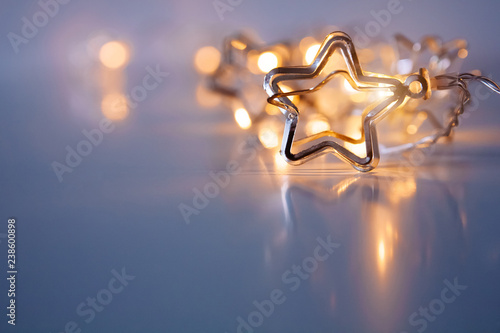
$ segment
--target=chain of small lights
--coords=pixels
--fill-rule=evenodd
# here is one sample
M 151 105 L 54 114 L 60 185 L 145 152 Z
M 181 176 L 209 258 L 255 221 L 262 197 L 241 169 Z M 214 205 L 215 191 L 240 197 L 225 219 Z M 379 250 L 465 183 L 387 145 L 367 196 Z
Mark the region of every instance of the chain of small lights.
M 291 164 L 301 164 L 310 159 L 329 152 L 350 163 L 359 171 L 369 171 L 377 165 L 379 154 L 400 153 L 405 150 L 432 145 L 441 138 L 450 136 L 471 97 L 467 85 L 469 81 L 480 81 L 496 92 L 500 90 L 494 82 L 481 76 L 478 71 L 457 75 L 446 74 L 459 70 L 463 61 L 468 55 L 466 40 L 454 40 L 445 43 L 436 37 L 426 36 L 418 42 L 413 42 L 402 35 L 396 35 L 391 43 L 374 42 L 367 48 L 356 50 L 348 35 L 338 32 L 328 35 L 322 45 L 315 36 L 309 36 L 295 42 L 289 41 L 267 45 L 248 34 L 239 34 L 225 39 L 222 52 L 211 46 L 200 49 L 195 56 L 195 68 L 206 77 L 197 90 L 197 97 L 201 105 L 213 107 L 222 103 L 233 112 L 237 125 L 243 129 L 254 132 L 262 145 L 268 149 L 276 149 L 279 145 L 280 133 L 283 129 L 283 113 L 290 122 L 292 117 L 300 118 L 301 126 L 291 123 L 285 124 L 285 131 L 280 154 Z M 377 129 L 385 134 L 379 141 L 374 130 L 375 124 L 363 126 L 363 120 L 380 101 L 396 95 L 400 98 L 394 100 L 389 109 L 381 113 L 388 120 L 377 124 Z M 297 68 L 317 70 L 317 75 L 306 76 L 295 75 L 291 79 L 281 80 L 273 88 L 269 81 L 275 68 Z M 413 82 L 408 82 L 406 91 L 394 88 L 387 89 L 388 85 L 382 80 L 396 80 L 396 86 L 405 87 L 405 80 L 411 77 Z M 336 41 L 329 51 L 325 44 L 335 34 Z M 297 154 L 291 154 L 292 144 L 302 148 Z M 266 73 L 267 95 L 263 91 L 261 87 Z M 360 82 L 360 77 L 364 77 L 373 82 Z M 322 51 L 329 56 L 320 60 Z M 362 71 L 360 67 L 369 68 L 371 72 Z M 388 73 L 392 76 L 377 74 L 372 72 Z M 424 93 L 422 84 L 429 84 Z M 424 72 L 427 80 L 421 77 Z

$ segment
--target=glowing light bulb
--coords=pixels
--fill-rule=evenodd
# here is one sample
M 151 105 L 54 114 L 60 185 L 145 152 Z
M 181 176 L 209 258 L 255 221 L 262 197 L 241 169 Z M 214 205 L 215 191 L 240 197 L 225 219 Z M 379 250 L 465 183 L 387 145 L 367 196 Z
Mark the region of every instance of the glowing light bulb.
M 251 127 L 252 123 L 252 122 L 248 113 L 246 109 L 242 108 L 238 108 L 234 113 L 235 120 L 242 129 L 247 129 Z
M 425 112 L 420 112 L 417 116 L 420 121 L 422 121 L 426 120 L 428 116 L 427 115 Z
M 235 48 L 239 50 L 243 50 L 246 49 L 247 46 L 248 45 L 243 42 L 239 40 L 232 40 L 231 43 L 231 45 Z
M 124 94 L 116 93 L 108 94 L 103 97 L 101 104 L 101 110 L 104 116 L 108 119 L 113 121 L 117 121 L 125 119 L 128 115 L 129 111 L 127 103 L 127 99 Z
M 411 135 L 413 135 L 417 133 L 417 126 L 413 124 L 409 125 L 408 125 L 407 129 L 407 133 Z
M 130 57 L 130 53 L 128 48 L 126 44 L 122 42 L 116 41 L 112 41 L 107 43 L 102 46 L 99 52 L 99 59 L 103 65 L 111 69 L 116 69 L 120 68 L 124 66 L 128 63 Z
M 211 74 L 216 71 L 219 66 L 221 59 L 221 55 L 219 51 L 215 47 L 209 46 L 205 46 L 198 50 L 195 56 L 194 63 L 195 61 L 195 67 L 200 73 L 205 74 Z
M 312 64 L 319 50 L 321 45 L 319 44 L 315 44 L 311 46 L 310 46 L 306 52 L 305 57 L 306 64 L 310 65 L 311 64 Z
M 468 51 L 465 49 L 460 49 L 458 53 L 458 57 L 462 59 L 466 58 L 468 55 Z
M 276 132 L 269 128 L 261 128 L 259 131 L 259 139 L 263 145 L 264 147 L 269 149 L 274 148 L 278 146 L 279 142 L 278 136 Z
M 258 62 L 258 66 L 260 70 L 264 73 L 267 73 L 278 66 L 279 65 L 279 61 L 278 57 L 275 53 L 271 52 L 263 52 L 259 57 Z

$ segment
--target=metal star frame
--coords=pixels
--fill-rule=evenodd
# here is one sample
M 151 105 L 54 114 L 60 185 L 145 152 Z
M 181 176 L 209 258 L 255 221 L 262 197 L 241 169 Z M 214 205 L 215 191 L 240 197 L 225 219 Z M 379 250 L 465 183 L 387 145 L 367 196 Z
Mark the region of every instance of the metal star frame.
M 265 103 L 258 105 L 245 95 L 245 91 L 254 86 L 253 83 L 259 81 L 259 75 L 251 72 L 247 66 L 248 56 L 253 52 L 263 53 L 267 51 L 272 51 L 280 55 L 282 61 L 287 64 L 292 52 L 291 45 L 285 41 L 272 45 L 265 45 L 256 38 L 244 33 L 228 37 L 224 40 L 221 63 L 214 73 L 208 77 L 208 87 L 213 91 L 229 99 L 235 104 L 241 105 L 248 113 L 253 125 L 264 119 L 267 114 L 265 111 Z M 227 75 L 231 76 L 235 80 L 228 80 Z M 244 81 L 250 81 L 252 84 L 249 83 Z
M 264 88 L 269 96 L 268 103 L 278 106 L 286 118 L 281 154 L 288 163 L 298 165 L 324 154 L 332 153 L 341 159 L 349 163 L 356 169 L 364 172 L 372 170 L 377 166 L 380 157 L 377 137 L 376 124 L 392 111 L 401 105 L 407 97 L 416 98 L 430 98 L 431 88 L 430 79 L 427 70 L 423 69 L 419 73 L 406 76 L 404 82 L 396 78 L 362 71 L 351 37 L 342 32 L 333 32 L 326 37 L 311 65 L 307 66 L 285 67 L 275 68 L 266 75 L 264 82 Z M 361 91 L 384 91 L 392 94 L 372 109 L 366 109 L 363 113 L 361 138 L 355 139 L 333 131 L 325 131 L 312 135 L 300 140 L 294 141 L 300 113 L 298 108 L 287 96 L 308 94 L 318 90 L 336 76 L 343 76 L 354 89 Z M 341 52 L 348 70 L 335 70 L 328 74 L 324 80 L 312 88 L 284 93 L 279 86 L 280 82 L 288 81 L 314 79 L 320 75 L 331 57 L 338 48 Z M 359 156 L 334 140 L 334 138 L 353 144 L 365 144 L 366 152 L 366 157 Z M 291 152 L 294 144 L 299 145 L 316 141 L 313 145 L 296 153 Z M 410 85 L 417 81 L 416 88 L 410 90 Z

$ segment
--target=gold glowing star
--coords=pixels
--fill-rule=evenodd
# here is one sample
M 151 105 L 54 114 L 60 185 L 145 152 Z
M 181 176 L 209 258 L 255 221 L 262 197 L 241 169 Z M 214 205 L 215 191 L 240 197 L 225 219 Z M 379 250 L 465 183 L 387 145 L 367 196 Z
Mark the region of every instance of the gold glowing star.
M 369 171 L 377 166 L 379 159 L 379 151 L 376 128 L 376 123 L 393 110 L 402 104 L 407 97 L 416 98 L 430 98 L 431 88 L 430 79 L 426 70 L 422 69 L 419 74 L 406 75 L 404 82 L 392 77 L 365 72 L 361 69 L 354 46 L 350 37 L 342 32 L 333 32 L 326 37 L 313 62 L 307 66 L 285 67 L 275 68 L 266 75 L 264 82 L 264 88 L 269 96 L 268 103 L 278 106 L 286 118 L 281 154 L 288 163 L 297 165 L 324 154 L 332 153 L 350 164 L 359 171 Z M 355 139 L 345 135 L 329 130 L 312 135 L 300 140 L 294 140 L 300 113 L 299 109 L 288 96 L 302 95 L 314 92 L 320 89 L 333 78 L 340 75 L 348 81 L 352 88 L 358 91 L 367 91 L 387 97 L 377 105 L 363 112 L 361 138 Z M 321 74 L 336 50 L 340 50 L 348 70 L 335 70 L 329 73 L 324 80 L 312 88 L 287 92 L 283 92 L 281 82 L 314 79 Z M 350 144 L 365 144 L 366 156 L 359 156 L 347 148 Z M 300 145 L 310 143 L 308 147 L 293 154 L 292 149 L 293 144 Z

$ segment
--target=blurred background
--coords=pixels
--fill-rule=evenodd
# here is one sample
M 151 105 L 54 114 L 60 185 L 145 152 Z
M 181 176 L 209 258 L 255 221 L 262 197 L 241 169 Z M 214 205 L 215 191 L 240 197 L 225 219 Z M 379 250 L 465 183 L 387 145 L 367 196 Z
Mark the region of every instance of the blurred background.
M 226 105 L 203 89 L 210 64 L 196 65 L 197 51 L 209 45 L 221 50 L 225 37 L 248 30 L 265 44 L 291 39 L 298 41 L 329 26 L 348 32 L 357 42 L 375 24 L 373 40 L 388 41 L 398 32 L 416 42 L 426 35 L 438 35 L 444 42 L 460 38 L 468 41 L 468 54 L 461 67 L 462 71 L 478 70 L 495 79 L 500 78 L 498 2 L 442 0 L 301 1 L 224 0 L 186 1 L 18 1 L 4 0 L 1 5 L 0 79 L 2 108 L 0 125 L 1 183 L 0 266 L 7 277 L 7 218 L 17 218 L 17 259 L 16 326 L 9 325 L 5 313 L 0 324 L 2 332 L 297 332 L 500 332 L 500 267 L 499 154 L 500 96 L 480 94 L 449 142 L 443 140 L 434 151 L 385 161 L 373 172 L 361 175 L 332 156 L 299 168 L 288 167 L 254 140 Z M 2 278 L 0 303 L 7 314 L 9 284 Z M 387 20 L 378 21 L 381 11 L 392 13 Z

